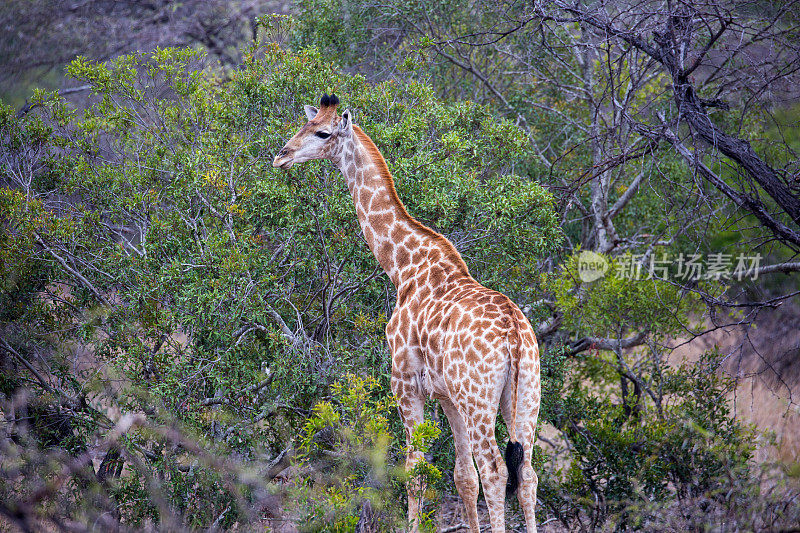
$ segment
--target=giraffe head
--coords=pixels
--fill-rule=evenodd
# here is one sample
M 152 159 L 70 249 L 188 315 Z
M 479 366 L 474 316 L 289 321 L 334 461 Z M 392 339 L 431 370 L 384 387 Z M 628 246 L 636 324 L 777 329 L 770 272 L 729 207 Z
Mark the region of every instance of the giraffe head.
M 336 110 L 339 100 L 334 94 L 328 95 L 324 94 L 320 102 L 320 108 L 308 105 L 304 106 L 305 111 L 308 121 L 285 145 L 277 154 L 273 161 L 273 166 L 287 170 L 294 164 L 316 159 L 329 159 L 340 151 L 341 144 L 352 136 L 353 132 L 351 114 L 349 109 L 339 116 Z

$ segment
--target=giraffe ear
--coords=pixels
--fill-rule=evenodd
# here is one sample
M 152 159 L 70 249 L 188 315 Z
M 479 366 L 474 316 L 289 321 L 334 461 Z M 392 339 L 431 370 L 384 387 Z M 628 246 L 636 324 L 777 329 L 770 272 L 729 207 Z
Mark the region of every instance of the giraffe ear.
M 339 123 L 339 130 L 340 134 L 348 136 L 352 134 L 352 112 L 348 109 L 342 114 L 341 119 Z
M 305 113 L 309 121 L 313 119 L 317 114 L 319 110 L 315 107 L 310 105 L 305 105 L 304 107 Z

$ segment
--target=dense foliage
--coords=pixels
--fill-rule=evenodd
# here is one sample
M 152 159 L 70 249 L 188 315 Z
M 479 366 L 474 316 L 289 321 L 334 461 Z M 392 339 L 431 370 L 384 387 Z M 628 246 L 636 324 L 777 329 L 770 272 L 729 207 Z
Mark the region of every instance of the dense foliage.
M 417 82 L 368 85 L 362 78 L 342 75 L 314 50 L 291 53 L 270 45 L 249 50 L 244 66 L 226 83 L 196 67 L 200 54 L 187 50 L 160 50 L 151 55 L 124 56 L 104 65 L 80 58 L 69 66 L 70 75 L 92 86 L 96 101 L 84 112 L 73 110 L 55 95 L 37 94 L 42 111 L 16 120 L 12 108 L 3 108 L 4 146 L 13 173 L 5 177 L 17 187 L 2 188 L 4 224 L 2 255 L 5 339 L 14 352 L 64 370 L 46 378 L 58 380 L 58 392 L 77 401 L 80 419 L 61 413 L 81 450 L 113 401 L 114 410 L 145 413 L 157 424 L 177 425 L 241 457 L 274 454 L 292 442 L 318 398 L 327 396 L 329 385 L 349 371 L 375 376 L 386 395 L 389 363 L 382 332 L 394 297 L 360 236 L 351 200 L 337 171 L 320 162 L 284 173 L 271 168 L 271 153 L 300 125 L 302 104 L 315 100 L 320 88 L 331 84 L 386 155 L 402 196 L 417 217 L 451 237 L 480 278 L 522 299 L 531 298 L 523 281 L 534 274 L 539 258 L 555 249 L 560 238 L 549 195 L 534 181 L 511 174 L 524 145 L 518 129 L 473 103 L 442 104 L 428 87 Z M 168 489 L 191 524 L 213 521 L 231 502 L 198 494 L 187 502 L 183 492 L 196 484 L 180 468 L 180 452 L 157 453 L 152 469 L 168 474 Z M 134 523 L 158 511 L 140 495 L 137 505 L 124 505 L 125 519 Z M 123 479 L 123 494 L 142 494 L 144 483 L 135 473 Z M 4 393 L 9 400 L 25 386 L 20 375 L 4 382 Z M 146 437 L 130 434 L 131 445 L 153 446 Z

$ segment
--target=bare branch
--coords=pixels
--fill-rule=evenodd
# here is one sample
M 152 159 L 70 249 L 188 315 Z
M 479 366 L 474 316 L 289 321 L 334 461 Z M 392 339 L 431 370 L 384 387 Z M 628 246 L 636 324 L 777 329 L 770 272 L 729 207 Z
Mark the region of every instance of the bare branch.
M 571 354 L 574 355 L 584 351 L 597 349 L 598 350 L 617 351 L 617 350 L 630 348 L 644 344 L 650 331 L 644 330 L 632 336 L 619 339 L 595 337 L 585 337 L 573 343 L 570 349 Z
M 673 146 L 680 155 L 707 180 L 729 198 L 738 206 L 745 209 L 759 219 L 762 223 L 766 227 L 782 240 L 800 246 L 800 234 L 784 225 L 769 214 L 761 202 L 757 199 L 735 190 L 717 175 L 683 144 L 669 128 L 664 128 L 663 135 Z

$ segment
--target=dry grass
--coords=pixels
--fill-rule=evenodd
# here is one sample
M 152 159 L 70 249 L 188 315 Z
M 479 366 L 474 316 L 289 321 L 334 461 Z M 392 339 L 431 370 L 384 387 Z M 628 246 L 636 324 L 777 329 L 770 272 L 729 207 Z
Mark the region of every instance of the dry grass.
M 762 311 L 753 327 L 733 326 L 716 329 L 682 345 L 673 352 L 670 363 L 677 364 L 686 361 L 696 361 L 703 352 L 715 348 L 726 358 L 721 371 L 737 380 L 737 386 L 730 399 L 735 416 L 745 423 L 753 425 L 766 436 L 759 441 L 755 460 L 760 463 L 784 463 L 787 467 L 796 468 L 800 460 L 800 308 L 793 306 L 785 306 L 774 310 Z

